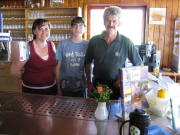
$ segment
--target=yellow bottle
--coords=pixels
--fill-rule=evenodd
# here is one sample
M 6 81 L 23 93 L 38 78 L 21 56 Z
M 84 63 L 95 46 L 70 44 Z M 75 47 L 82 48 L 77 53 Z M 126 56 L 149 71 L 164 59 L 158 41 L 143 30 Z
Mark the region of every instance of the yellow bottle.
M 166 98 L 167 93 L 165 89 L 160 89 L 159 91 L 158 89 L 157 97 L 162 98 Z

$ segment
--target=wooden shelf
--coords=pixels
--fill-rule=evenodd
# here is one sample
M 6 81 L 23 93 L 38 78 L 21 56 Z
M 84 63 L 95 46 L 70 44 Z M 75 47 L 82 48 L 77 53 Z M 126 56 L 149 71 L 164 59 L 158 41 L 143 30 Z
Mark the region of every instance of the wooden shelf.
M 33 35 L 28 35 L 31 34 L 32 34 L 32 32 L 31 28 L 29 28 L 33 23 L 36 17 L 37 19 L 39 15 L 36 16 L 36 14 L 39 14 L 43 16 L 42 18 L 44 18 L 48 19 L 53 26 L 51 29 L 51 35 L 56 34 L 71 34 L 70 25 L 71 21 L 75 15 L 76 16 L 79 15 L 79 8 L 36 8 L 30 9 L 32 8 L 27 8 L 26 11 L 25 19 L 26 31 L 26 39 L 27 39 Z M 64 25 L 64 24 L 66 25 L 65 28 L 61 28 L 64 26 L 58 26 L 60 25 Z M 30 18 L 33 17 L 35 18 Z M 57 28 L 52 28 L 55 27 Z M 57 23 L 57 27 L 56 25 Z M 58 40 L 57 42 L 59 42 Z
M 40 14 L 39 17 L 36 13 L 41 13 L 45 16 L 43 17 L 47 19 L 51 22 L 52 25 L 56 25 L 67 24 L 69 25 L 65 28 L 51 28 L 51 34 L 71 34 L 70 28 L 69 28 L 71 21 L 72 20 L 74 16 L 78 16 L 80 12 L 81 14 L 80 8 L 72 8 L 54 7 L 47 7 L 45 8 L 0 8 L 0 12 L 2 12 L 3 16 L 6 19 L 3 19 L 3 24 L 6 25 L 11 25 L 13 26 L 9 29 L 5 28 L 4 31 L 12 30 L 11 31 L 11 32 L 16 31 L 19 33 L 23 33 L 22 34 L 11 34 L 12 38 L 13 39 L 17 39 L 23 37 L 25 37 L 26 41 L 28 41 L 28 35 L 33 33 L 32 32 L 31 28 L 29 28 L 29 24 L 32 28 L 31 24 L 32 25 L 35 19 L 35 18 L 28 18 L 30 17 L 35 17 L 35 15 L 37 15 L 36 18 L 42 18 Z M 20 25 L 24 25 L 24 28 L 13 28 L 15 24 L 16 25 Z M 53 17 L 57 17 L 58 18 L 53 18 Z M 21 32 L 25 31 L 24 33 Z
M 56 33 L 54 34 L 58 33 L 60 34 L 63 33 L 70 33 L 72 31 L 70 29 L 66 28 L 51 28 L 51 33 Z M 29 35 L 30 34 L 32 33 L 32 29 L 29 28 L 28 31 Z
M 44 18 L 50 21 L 51 23 L 61 21 L 70 21 L 74 18 L 72 17 L 69 17 L 65 18 Z M 35 19 L 27 19 L 25 20 L 29 22 L 27 23 L 33 23 Z
M 9 29 L 4 28 L 5 31 L 11 30 L 14 31 L 24 31 L 26 29 L 24 28 L 16 28 L 18 29 L 12 28 L 7 28 Z
M 3 22 L 6 24 L 21 23 L 24 23 L 25 25 L 25 19 L 12 19 L 14 18 L 7 20 L 3 19 Z
M 24 10 L 26 8 L 5 8 L 1 7 L 0 10 Z

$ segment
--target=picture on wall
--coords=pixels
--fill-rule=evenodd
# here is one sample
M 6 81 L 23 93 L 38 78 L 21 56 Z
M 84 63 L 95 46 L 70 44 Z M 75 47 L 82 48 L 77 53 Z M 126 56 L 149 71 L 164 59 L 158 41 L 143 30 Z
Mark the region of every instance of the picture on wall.
M 149 15 L 149 24 L 165 24 L 166 12 L 166 8 L 150 8 Z

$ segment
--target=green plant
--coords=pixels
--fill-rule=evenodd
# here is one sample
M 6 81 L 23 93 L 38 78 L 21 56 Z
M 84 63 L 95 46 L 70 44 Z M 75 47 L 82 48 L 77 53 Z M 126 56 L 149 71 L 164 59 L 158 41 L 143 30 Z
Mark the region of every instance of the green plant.
M 96 86 L 96 90 L 95 88 L 91 93 L 91 96 L 96 99 L 97 102 L 110 102 L 110 96 L 112 93 L 112 91 L 107 85 L 103 84 L 99 84 L 98 82 L 97 88 Z

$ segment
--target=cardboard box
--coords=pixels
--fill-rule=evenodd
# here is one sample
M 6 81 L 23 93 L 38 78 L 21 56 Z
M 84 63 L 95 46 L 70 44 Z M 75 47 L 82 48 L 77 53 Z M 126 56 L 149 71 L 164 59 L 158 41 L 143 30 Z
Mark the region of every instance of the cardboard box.
M 124 119 L 128 119 L 129 117 L 129 113 L 133 111 L 134 111 L 135 108 L 146 109 L 149 107 L 147 101 L 145 97 L 142 89 L 148 85 L 148 66 L 133 66 L 135 67 L 122 68 L 119 70 L 120 84 L 120 90 L 122 98 L 121 104 L 122 108 L 122 116 Z

